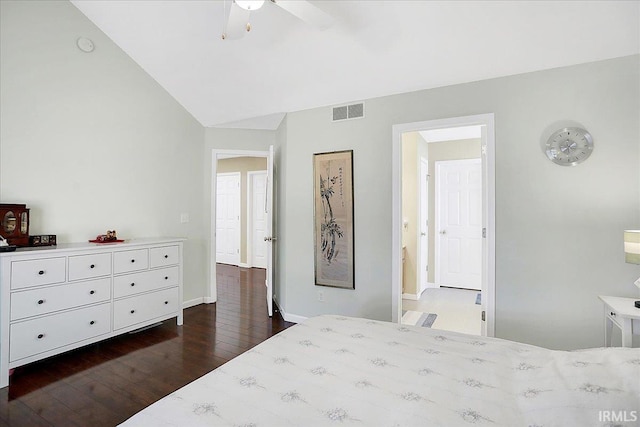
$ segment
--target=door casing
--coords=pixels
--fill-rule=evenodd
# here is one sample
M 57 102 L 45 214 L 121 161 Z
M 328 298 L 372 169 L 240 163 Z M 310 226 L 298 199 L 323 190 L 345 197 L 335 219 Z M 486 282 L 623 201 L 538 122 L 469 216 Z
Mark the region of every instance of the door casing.
M 392 227 L 391 252 L 392 256 L 391 299 L 391 318 L 393 322 L 400 323 L 402 312 L 402 217 L 402 172 L 401 139 L 402 133 L 433 129 L 440 129 L 481 125 L 481 137 L 483 185 L 482 195 L 483 199 L 483 226 L 486 236 L 482 241 L 483 251 L 482 281 L 483 285 L 482 309 L 485 314 L 485 319 L 482 323 L 482 336 L 495 336 L 495 136 L 494 113 L 477 115 L 448 118 L 392 125 Z
M 215 247 L 216 235 L 216 196 L 217 174 L 217 161 L 221 159 L 237 157 L 262 157 L 269 158 L 269 151 L 240 150 L 220 149 L 212 149 L 211 156 L 211 194 L 210 233 L 210 240 L 208 256 L 209 268 L 209 279 L 207 296 L 204 297 L 204 303 L 215 303 L 217 300 L 216 275 L 216 263 L 214 260 L 216 251 Z

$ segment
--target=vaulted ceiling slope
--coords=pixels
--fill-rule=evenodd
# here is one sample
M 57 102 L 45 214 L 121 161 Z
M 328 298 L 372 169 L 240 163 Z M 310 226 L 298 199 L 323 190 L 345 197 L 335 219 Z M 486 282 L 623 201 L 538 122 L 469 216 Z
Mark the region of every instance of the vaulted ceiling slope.
M 454 84 L 635 54 L 640 52 L 640 2 L 628 1 L 310 1 L 316 6 L 336 19 L 330 28 L 323 31 L 308 25 L 267 1 L 261 9 L 250 14 L 251 31 L 239 40 L 222 40 L 223 24 L 231 1 L 94 1 L 72 0 L 73 4 L 91 20 L 205 126 L 233 126 L 273 128 L 278 125 L 281 113 Z M 262 120 L 247 120 L 265 116 Z

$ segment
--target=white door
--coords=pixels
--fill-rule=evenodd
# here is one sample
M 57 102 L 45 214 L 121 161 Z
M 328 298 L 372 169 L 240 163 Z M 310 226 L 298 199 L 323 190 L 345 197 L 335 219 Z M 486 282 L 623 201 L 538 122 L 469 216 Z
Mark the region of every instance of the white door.
M 429 177 L 428 172 L 428 161 L 421 157 L 420 162 L 419 186 L 418 186 L 420 206 L 419 215 L 419 229 L 418 227 L 419 237 L 420 259 L 418 276 L 420 293 L 426 289 L 428 284 L 428 181 Z
M 233 173 L 221 173 L 217 174 L 216 195 L 216 262 L 236 265 L 240 265 L 240 172 Z
M 267 171 L 248 172 L 250 189 L 249 193 L 250 201 L 249 206 L 250 230 L 251 266 L 266 269 L 267 265 L 267 250 L 268 242 L 264 240 L 267 235 L 267 204 L 266 195 Z
M 276 233 L 275 221 L 276 217 L 273 215 L 275 183 L 274 182 L 274 147 L 270 145 L 267 163 L 266 204 L 266 235 L 264 239 L 267 243 L 267 264 L 266 273 L 267 301 L 268 313 L 271 318 L 273 312 L 273 292 L 274 270 L 274 245 L 276 241 Z
M 436 264 L 436 281 L 437 285 L 481 290 L 482 260 L 482 174 L 481 159 L 468 159 L 436 162 Z

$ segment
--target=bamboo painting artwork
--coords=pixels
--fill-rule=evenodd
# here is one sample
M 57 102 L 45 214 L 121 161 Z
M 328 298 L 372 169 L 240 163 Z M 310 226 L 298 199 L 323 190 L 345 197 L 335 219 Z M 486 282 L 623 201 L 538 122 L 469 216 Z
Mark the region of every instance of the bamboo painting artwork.
M 316 285 L 354 289 L 353 196 L 353 150 L 314 154 L 314 203 L 315 251 L 315 279 Z

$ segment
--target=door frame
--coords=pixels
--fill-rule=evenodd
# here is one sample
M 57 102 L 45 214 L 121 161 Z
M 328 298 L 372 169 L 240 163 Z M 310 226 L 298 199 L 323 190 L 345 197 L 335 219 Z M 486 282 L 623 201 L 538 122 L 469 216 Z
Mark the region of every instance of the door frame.
M 442 205 L 442 195 L 439 189 L 439 184 L 438 179 L 440 171 L 442 165 L 447 163 L 450 164 L 455 162 L 460 163 L 477 163 L 479 160 L 482 169 L 482 158 L 473 158 L 471 159 L 461 159 L 441 160 L 435 162 L 435 172 L 434 177 L 435 181 L 434 192 L 434 200 L 435 204 L 434 209 L 434 218 L 435 222 L 434 227 L 434 267 L 434 279 L 437 287 L 439 288 L 441 283 L 441 258 L 442 254 L 441 249 L 441 242 L 442 236 L 438 230 L 442 230 L 441 221 L 441 214 L 440 209 Z
M 217 271 L 215 259 L 216 249 L 216 213 L 217 169 L 217 161 L 221 159 L 239 157 L 263 157 L 268 158 L 269 151 L 242 150 L 222 149 L 212 149 L 211 158 L 211 176 L 210 225 L 209 248 L 208 258 L 209 266 L 209 275 L 208 296 L 204 297 L 204 303 L 215 303 L 217 300 L 217 288 L 216 273 Z
M 392 234 L 391 245 L 392 263 L 391 292 L 392 322 L 400 323 L 402 311 L 402 294 L 401 290 L 402 280 L 402 207 L 401 203 L 402 189 L 402 172 L 401 137 L 403 133 L 416 131 L 478 125 L 482 126 L 481 138 L 483 175 L 483 226 L 486 230 L 486 236 L 483 240 L 483 266 L 482 281 L 483 285 L 482 308 L 485 313 L 486 321 L 482 322 L 482 336 L 495 336 L 495 136 L 494 113 L 440 119 L 392 125 Z
M 257 175 L 265 175 L 265 179 L 268 175 L 268 170 L 258 170 L 254 171 L 247 171 L 247 217 L 246 232 L 247 240 L 246 244 L 247 254 L 247 260 L 246 264 L 251 268 L 254 267 L 253 256 L 253 236 L 254 232 L 253 221 L 253 194 L 254 190 L 253 183 L 253 177 Z M 265 189 L 265 199 L 266 197 L 266 187 Z
M 429 208 L 428 182 L 430 177 L 427 158 L 419 156 L 418 163 L 418 187 L 417 185 L 419 203 L 418 210 L 418 217 L 419 227 L 417 227 L 417 241 L 418 267 L 419 271 L 417 272 L 418 286 L 418 299 L 428 287 L 428 270 L 424 267 L 428 267 L 428 247 L 429 243 L 428 228 L 425 224 L 425 219 L 429 222 L 428 213 Z M 423 251 L 422 239 L 425 236 L 427 240 L 426 247 L 426 254 L 427 258 L 425 261 L 425 255 Z M 426 204 L 426 212 L 423 212 L 423 204 Z M 426 235 L 422 237 L 423 227 L 424 227 Z M 427 173 L 423 176 L 423 168 L 424 166 Z M 426 176 L 426 180 L 422 179 Z

